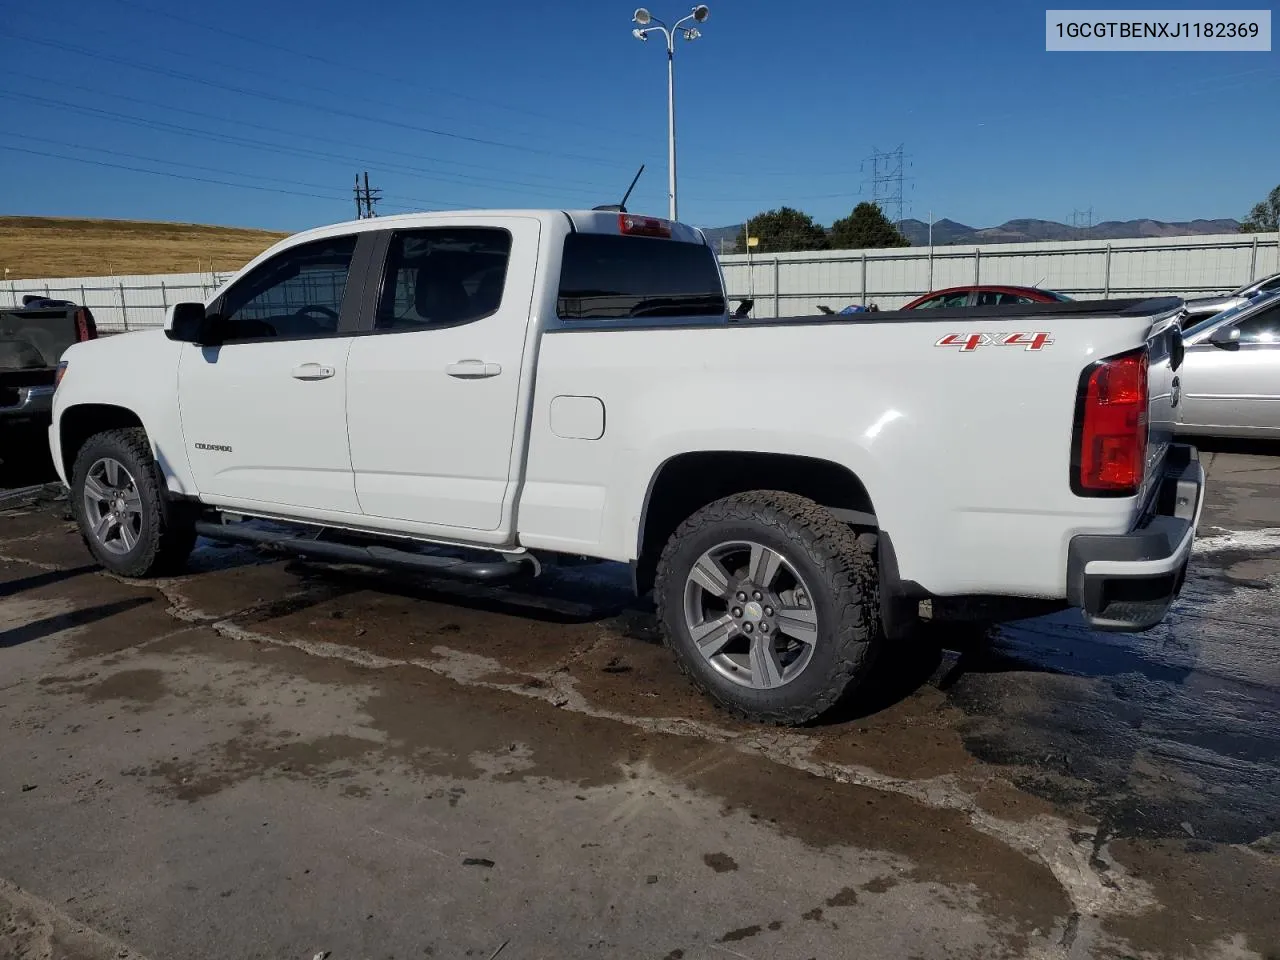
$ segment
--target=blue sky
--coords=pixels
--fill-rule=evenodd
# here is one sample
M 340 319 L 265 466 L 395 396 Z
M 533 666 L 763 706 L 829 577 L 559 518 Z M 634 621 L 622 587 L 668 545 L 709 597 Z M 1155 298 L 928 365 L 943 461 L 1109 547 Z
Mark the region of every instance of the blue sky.
M 664 215 L 666 175 L 665 59 L 660 42 L 639 43 L 630 35 L 633 1 L 597 0 L 533 5 L 502 0 L 469 3 L 231 0 L 208 6 L 152 0 L 9 0 L 0 27 L 6 67 L 0 80 L 1 147 L 0 151 L 1 213 L 173 220 L 293 229 L 352 217 L 351 179 L 365 168 L 386 197 L 382 212 L 462 206 L 585 206 L 616 201 L 640 162 L 647 165 L 629 207 Z M 709 226 L 733 223 L 763 209 L 789 204 L 828 224 L 870 193 L 863 158 L 902 143 L 908 155 L 907 214 L 989 226 L 1016 216 L 1063 220 L 1091 206 L 1094 219 L 1241 217 L 1280 180 L 1280 60 L 1275 53 L 1045 53 L 1043 7 L 1022 3 L 975 5 L 930 0 L 892 5 L 820 2 L 804 7 L 756 0 L 715 0 L 701 39 L 678 46 L 676 58 L 681 220 Z M 652 9 L 669 21 L 689 11 L 687 0 Z

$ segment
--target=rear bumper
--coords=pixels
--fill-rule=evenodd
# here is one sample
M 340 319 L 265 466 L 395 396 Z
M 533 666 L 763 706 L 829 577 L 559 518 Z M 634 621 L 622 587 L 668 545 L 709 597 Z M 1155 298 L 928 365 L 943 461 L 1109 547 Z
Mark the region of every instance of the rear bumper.
M 54 386 L 20 386 L 16 391 L 16 401 L 0 406 L 0 420 L 12 420 L 42 418 L 47 418 L 51 415 Z
M 1205 475 L 1194 446 L 1171 445 L 1152 513 L 1132 532 L 1120 535 L 1078 535 L 1071 540 L 1068 552 L 1067 602 L 1081 609 L 1088 624 L 1095 629 L 1109 631 L 1141 631 L 1159 624 L 1181 590 L 1203 503 Z

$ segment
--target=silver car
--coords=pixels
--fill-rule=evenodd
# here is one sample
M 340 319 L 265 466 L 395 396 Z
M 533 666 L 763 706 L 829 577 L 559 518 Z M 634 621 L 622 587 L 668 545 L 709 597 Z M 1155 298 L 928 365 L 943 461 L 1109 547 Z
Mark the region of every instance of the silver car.
M 1280 292 L 1265 293 L 1193 325 L 1184 332 L 1185 357 L 1176 381 L 1181 393 L 1177 432 L 1192 435 L 1280 438 Z
M 1255 297 L 1271 292 L 1280 291 L 1280 272 L 1248 283 L 1228 293 L 1214 296 L 1189 299 L 1184 302 L 1185 313 L 1182 322 L 1184 329 L 1206 318 L 1217 314 L 1225 310 L 1245 304 Z

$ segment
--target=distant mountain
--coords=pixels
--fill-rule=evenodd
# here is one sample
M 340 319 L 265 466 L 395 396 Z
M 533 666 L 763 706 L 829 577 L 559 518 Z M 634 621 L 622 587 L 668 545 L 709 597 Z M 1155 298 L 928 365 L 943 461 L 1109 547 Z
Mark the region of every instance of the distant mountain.
M 1165 222 L 1147 219 L 1124 221 L 1105 221 L 1089 227 L 1077 227 L 1053 221 L 1034 219 L 1014 219 L 994 227 L 978 228 L 947 219 L 936 220 L 933 225 L 934 246 L 1045 241 L 1129 239 L 1237 233 L 1240 223 L 1230 218 L 1224 219 Z M 741 224 L 722 227 L 702 228 L 712 246 L 719 251 L 722 239 L 724 252 L 731 252 L 741 231 Z M 929 224 L 916 219 L 906 219 L 901 225 L 902 231 L 914 246 L 926 246 L 929 241 Z
M 1128 239 L 1237 233 L 1240 224 L 1234 219 L 1199 220 L 1180 222 L 1164 222 L 1147 219 L 1124 221 L 1106 221 L 1087 227 L 1077 227 L 1053 221 L 1034 219 L 1015 219 L 993 227 L 977 228 L 945 219 L 933 223 L 933 241 L 936 245 L 1005 243 L 1043 241 Z M 921 220 L 909 219 L 902 222 L 902 230 L 914 246 L 928 245 L 929 225 Z

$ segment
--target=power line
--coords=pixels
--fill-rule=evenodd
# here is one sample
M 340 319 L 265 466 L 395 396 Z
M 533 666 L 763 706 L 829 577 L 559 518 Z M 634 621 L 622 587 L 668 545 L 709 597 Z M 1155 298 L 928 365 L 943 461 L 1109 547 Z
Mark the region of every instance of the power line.
M 281 95 L 236 86 L 170 69 L 135 62 L 90 50 L 71 44 L 54 42 L 0 30 L 0 35 L 27 44 L 33 44 L 61 51 L 67 51 L 146 72 L 194 83 L 238 94 L 352 119 L 475 144 L 610 166 L 625 166 L 624 162 L 608 159 L 486 139 L 380 117 L 371 116 Z
M 182 161 L 178 161 L 115 150 L 96 145 L 88 146 L 83 144 L 32 135 L 23 134 L 23 141 L 34 141 L 131 159 L 232 176 L 291 184 L 295 186 L 323 190 L 333 189 L 327 184 L 308 183 L 291 178 L 274 177 L 262 174 L 248 173 Z M 467 205 L 447 201 L 398 195 L 385 198 L 389 200 L 399 200 L 430 207 L 450 207 L 461 208 Z M 382 199 L 381 190 L 375 190 L 374 201 Z
M 210 120 L 324 143 L 348 146 L 348 141 L 301 132 L 281 130 L 278 126 L 263 124 L 237 118 L 232 118 L 119 93 L 109 92 L 52 78 L 40 77 L 40 87 L 56 86 Z M 467 169 L 507 172 L 510 168 L 424 155 L 419 152 L 402 151 L 379 147 L 379 153 L 460 167 Z M 613 190 L 614 184 L 603 184 L 580 180 L 569 181 L 559 177 L 548 177 L 529 173 L 527 177 L 549 181 L 553 184 L 573 183 L 596 190 Z M 451 171 L 441 171 L 463 179 L 522 186 L 540 186 L 526 181 L 505 178 L 478 177 Z M 428 168 L 411 167 L 407 168 L 427 174 L 433 172 Z M 50 101 L 65 104 L 67 101 Z M 27 95 L 16 91 L 16 95 Z
M 75 162 L 95 166 L 122 170 L 181 180 L 205 183 L 278 194 L 337 201 L 344 198 L 281 188 L 236 183 L 215 179 L 147 169 L 121 164 L 17 147 L 0 143 L 0 150 Z
M 96 116 L 127 124 L 213 142 L 251 148 L 270 153 L 345 164 L 352 162 L 371 164 L 393 172 L 402 172 L 418 177 L 466 186 L 512 191 L 528 194 L 579 196 L 583 190 L 550 190 L 535 184 L 521 185 L 518 181 L 512 181 L 513 186 L 483 183 L 480 178 L 469 178 L 478 182 L 474 184 L 449 176 L 442 176 L 423 169 L 400 164 L 392 164 L 350 155 L 333 153 L 222 133 L 100 109 L 34 95 L 0 90 L 0 98 L 26 100 L 56 107 L 89 116 Z M 523 185 L 526 189 L 515 189 Z
M 533 111 L 524 106 L 515 106 L 426 84 L 417 79 L 374 69 L 363 64 L 326 57 L 310 51 L 299 49 L 182 16 L 169 10 L 130 0 L 115 0 L 116 3 L 239 40 L 308 59 L 318 63 L 395 81 L 401 84 L 408 84 L 430 93 L 512 112 L 524 117 L 535 117 L 551 121 L 559 125 L 570 124 L 598 132 L 603 129 L 634 136 L 636 130 L 617 127 L 603 128 L 597 123 L 590 123 Z

